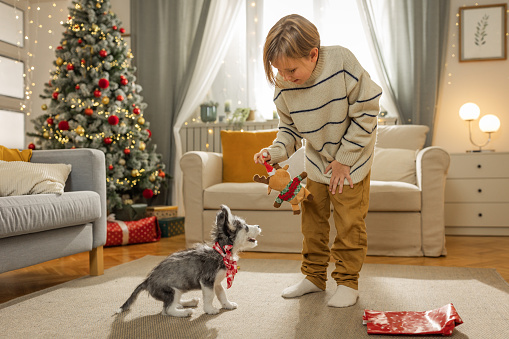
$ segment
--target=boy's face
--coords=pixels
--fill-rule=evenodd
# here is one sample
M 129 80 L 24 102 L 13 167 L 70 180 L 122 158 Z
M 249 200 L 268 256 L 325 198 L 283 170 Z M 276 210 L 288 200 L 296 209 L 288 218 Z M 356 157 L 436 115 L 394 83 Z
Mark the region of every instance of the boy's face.
M 311 49 L 310 56 L 296 59 L 284 57 L 272 62 L 272 66 L 276 68 L 279 74 L 283 77 L 285 81 L 289 81 L 299 85 L 304 83 L 308 80 L 312 73 L 316 65 L 318 58 L 318 48 Z

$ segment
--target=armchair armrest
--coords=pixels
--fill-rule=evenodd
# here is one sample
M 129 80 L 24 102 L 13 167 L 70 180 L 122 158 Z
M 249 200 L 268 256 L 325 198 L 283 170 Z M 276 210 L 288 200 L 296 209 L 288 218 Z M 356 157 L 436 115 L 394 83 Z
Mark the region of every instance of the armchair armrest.
M 211 186 L 222 182 L 223 155 L 220 153 L 196 151 L 192 151 L 183 155 L 180 161 L 180 165 L 183 175 L 183 184 L 184 210 L 186 211 L 185 226 L 186 241 L 188 244 L 203 241 L 203 229 L 196 227 L 196 225 L 202 225 L 202 213 L 204 209 L 204 190 Z M 189 228 L 188 225 L 195 225 Z
M 106 190 L 106 178 L 105 157 L 102 151 L 95 149 L 90 149 L 83 148 L 79 149 L 38 150 L 35 150 L 32 155 L 31 162 L 38 163 L 62 163 L 69 164 L 73 167 L 66 183 L 64 191 L 93 191 L 99 194 L 101 202 L 101 217 L 93 223 L 93 248 L 104 245 L 106 241 L 106 219 L 107 215 Z
M 445 189 L 446 179 L 450 161 L 450 156 L 445 150 L 439 147 L 433 146 L 422 149 L 417 155 L 416 164 L 417 184 L 422 192 L 421 202 L 422 228 L 422 235 L 423 251 L 425 256 L 438 256 L 446 254 L 445 243 L 445 223 L 444 219 L 445 199 Z

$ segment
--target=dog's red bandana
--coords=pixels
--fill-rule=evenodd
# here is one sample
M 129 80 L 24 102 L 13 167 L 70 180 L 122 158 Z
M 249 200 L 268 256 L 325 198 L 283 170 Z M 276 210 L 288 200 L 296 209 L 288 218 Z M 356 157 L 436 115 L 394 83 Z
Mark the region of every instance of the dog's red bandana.
M 224 253 L 217 241 L 213 247 L 218 253 L 222 255 L 223 259 L 223 261 L 227 269 L 226 275 L 227 281 L 227 288 L 230 288 L 233 282 L 235 274 L 237 273 L 237 262 L 234 260 L 230 251 L 233 246 L 231 245 L 225 245 L 224 248 Z

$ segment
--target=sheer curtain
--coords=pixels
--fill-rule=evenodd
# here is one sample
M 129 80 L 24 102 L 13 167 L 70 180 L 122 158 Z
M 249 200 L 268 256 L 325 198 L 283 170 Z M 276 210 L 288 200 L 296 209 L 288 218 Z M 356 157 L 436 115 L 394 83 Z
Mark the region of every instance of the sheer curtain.
M 401 122 L 405 124 L 423 124 L 431 128 L 425 145 L 431 145 L 440 79 L 444 67 L 450 0 L 358 0 L 358 5 L 370 37 L 372 50 L 379 64 L 378 67 L 384 88 L 393 99 L 392 103 L 399 113 Z

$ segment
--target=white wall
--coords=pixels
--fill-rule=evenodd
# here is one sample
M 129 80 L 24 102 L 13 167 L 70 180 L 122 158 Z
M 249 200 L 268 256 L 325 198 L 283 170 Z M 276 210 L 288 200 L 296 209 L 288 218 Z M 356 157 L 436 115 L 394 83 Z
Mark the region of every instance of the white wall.
M 459 63 L 459 19 L 458 15 L 460 7 L 504 3 L 509 5 L 509 1 L 476 0 L 451 0 L 449 34 L 445 72 L 440 91 L 440 102 L 438 108 L 433 144 L 444 148 L 451 153 L 463 153 L 468 149 L 478 149 L 470 144 L 468 133 L 468 124 L 460 119 L 458 112 L 460 107 L 467 102 L 474 102 L 481 108 L 481 117 L 486 114 L 494 114 L 499 117 L 501 124 L 500 130 L 492 135 L 492 140 L 487 148 L 494 149 L 498 152 L 509 152 L 509 60 L 464 62 Z M 487 135 L 479 131 L 478 120 L 473 123 L 473 140 L 480 144 L 484 143 L 487 139 Z M 506 46 L 508 38 L 506 34 Z

